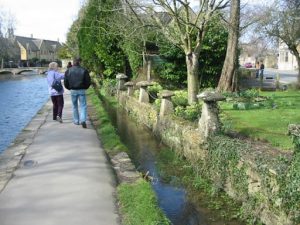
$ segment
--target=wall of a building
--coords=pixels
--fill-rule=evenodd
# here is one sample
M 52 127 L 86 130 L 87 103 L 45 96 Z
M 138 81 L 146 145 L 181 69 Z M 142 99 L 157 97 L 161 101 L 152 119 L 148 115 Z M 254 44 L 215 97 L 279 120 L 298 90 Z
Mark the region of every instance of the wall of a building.
M 285 49 L 281 49 L 279 52 L 278 65 L 278 69 L 283 70 L 296 70 L 298 67 L 296 59 L 296 57 L 290 53 L 290 51 Z
M 28 59 L 27 56 L 27 52 L 25 48 L 21 45 L 18 43 L 18 44 L 20 48 L 21 58 L 20 56 L 21 60 L 27 60 Z

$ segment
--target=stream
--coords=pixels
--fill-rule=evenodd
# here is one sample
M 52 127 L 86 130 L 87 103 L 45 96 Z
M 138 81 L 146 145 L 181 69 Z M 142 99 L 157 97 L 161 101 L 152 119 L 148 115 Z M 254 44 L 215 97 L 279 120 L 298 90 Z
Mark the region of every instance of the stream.
M 171 184 L 174 182 L 167 183 L 162 180 L 157 170 L 157 158 L 156 158 L 160 151 L 167 148 L 145 127 L 136 123 L 130 119 L 125 110 L 120 107 L 116 109 L 104 101 L 104 106 L 110 117 L 111 121 L 117 132 L 122 142 L 126 145 L 129 150 L 129 155 L 138 170 L 144 174 L 148 172 L 152 178 L 153 176 L 152 187 L 156 194 L 158 200 L 159 206 L 170 220 L 172 225 L 242 225 L 243 223 L 235 221 L 220 221 L 220 215 L 216 215 L 216 212 L 212 212 L 212 210 L 197 206 L 188 198 L 188 194 L 185 188 Z

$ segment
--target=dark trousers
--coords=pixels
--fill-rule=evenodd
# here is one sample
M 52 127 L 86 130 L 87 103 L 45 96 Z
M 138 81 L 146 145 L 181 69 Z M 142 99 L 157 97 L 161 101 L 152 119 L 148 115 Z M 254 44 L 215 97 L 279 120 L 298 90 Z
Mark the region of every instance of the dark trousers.
M 62 113 L 64 104 L 64 100 L 63 95 L 59 95 L 55 96 L 51 96 L 51 98 L 53 105 L 53 120 L 57 120 L 56 119 L 58 115 L 61 119 L 62 117 Z

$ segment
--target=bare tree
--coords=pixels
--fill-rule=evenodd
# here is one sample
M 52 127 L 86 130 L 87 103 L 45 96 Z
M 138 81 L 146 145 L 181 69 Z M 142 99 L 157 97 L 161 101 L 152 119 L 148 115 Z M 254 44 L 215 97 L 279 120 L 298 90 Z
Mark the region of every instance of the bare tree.
M 2 69 L 4 65 L 4 60 L 6 59 L 15 57 L 15 49 L 10 39 L 8 38 L 12 38 L 8 35 L 13 35 L 14 25 L 15 21 L 13 16 L 9 13 L 6 13 L 3 9 L 1 10 L 0 11 L 0 65 Z
M 300 50 L 300 0 L 278 0 L 275 7 L 273 6 L 265 9 L 264 14 L 264 18 L 261 23 L 264 28 L 266 34 L 269 36 L 279 40 L 280 42 L 284 43 L 295 57 L 297 61 L 298 67 L 298 85 L 300 85 L 300 54 L 299 56 Z
M 199 90 L 199 77 L 198 73 L 199 69 L 199 63 L 198 63 L 204 37 L 210 21 L 218 11 L 228 6 L 230 0 L 200 0 L 196 11 L 192 10 L 189 0 L 155 0 L 143 1 L 142 4 L 128 0 L 124 0 L 126 4 L 131 6 L 130 9 L 135 11 L 136 15 L 142 18 L 141 15 L 144 15 L 155 27 L 159 31 L 172 43 L 182 49 L 186 56 L 187 73 L 188 93 L 188 100 L 190 104 L 196 102 L 197 100 L 196 96 Z
M 6 43 L 5 45 L 5 40 L 3 35 L 4 19 L 3 12 L 0 11 L 0 56 L 1 62 L 0 66 L 1 66 L 0 68 L 3 68 L 4 61 L 5 47 Z

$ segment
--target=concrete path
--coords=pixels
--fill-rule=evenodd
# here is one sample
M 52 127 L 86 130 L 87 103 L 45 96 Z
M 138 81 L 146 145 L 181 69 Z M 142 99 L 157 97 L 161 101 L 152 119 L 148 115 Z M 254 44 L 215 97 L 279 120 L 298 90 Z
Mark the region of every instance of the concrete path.
M 26 153 L 14 175 L 0 194 L 0 225 L 112 225 L 119 224 L 119 219 L 115 205 L 114 190 L 115 192 L 115 179 L 110 166 L 101 147 L 95 131 L 88 120 L 87 129 L 81 127 L 72 123 L 71 103 L 69 94 L 65 94 L 65 104 L 62 124 L 52 120 L 51 103 L 47 103 L 48 111 L 45 120 L 41 120 L 41 125 L 27 149 Z

